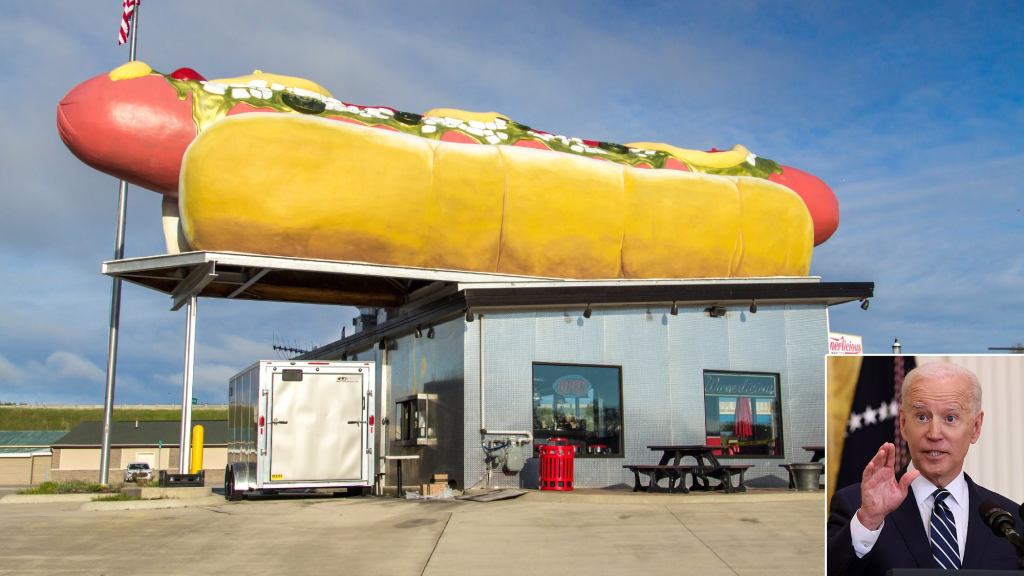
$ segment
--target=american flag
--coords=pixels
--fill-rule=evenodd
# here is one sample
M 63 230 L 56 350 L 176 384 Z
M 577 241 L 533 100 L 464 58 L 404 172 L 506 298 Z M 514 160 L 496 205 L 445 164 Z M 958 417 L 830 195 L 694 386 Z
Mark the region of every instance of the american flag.
M 900 470 L 906 467 L 909 463 L 910 459 L 907 444 L 901 433 L 900 424 L 900 419 L 894 415 L 894 442 L 896 450 L 895 459 L 895 469 Z M 901 395 L 903 382 L 905 377 L 905 365 L 903 356 L 894 356 L 894 400 L 897 405 L 901 405 L 902 400 Z
M 131 19 L 136 7 L 140 2 L 140 0 L 123 0 L 123 12 L 118 39 L 118 45 L 124 44 L 128 41 L 131 25 Z

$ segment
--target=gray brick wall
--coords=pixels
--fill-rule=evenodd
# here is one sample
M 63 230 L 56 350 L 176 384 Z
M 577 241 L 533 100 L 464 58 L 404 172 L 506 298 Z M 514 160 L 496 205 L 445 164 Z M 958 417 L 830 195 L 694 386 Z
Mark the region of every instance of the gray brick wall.
M 631 482 L 633 477 L 621 467 L 625 463 L 655 463 L 659 455 L 645 448 L 652 443 L 702 444 L 705 440 L 703 370 L 720 370 L 780 373 L 785 454 L 780 458 L 753 458 L 734 461 L 738 464 L 754 464 L 747 477 L 751 485 L 784 486 L 788 480 L 778 463 L 808 460 L 801 445 L 824 444 L 824 357 L 827 341 L 827 312 L 823 305 L 761 306 L 755 315 L 743 307 L 731 307 L 724 318 L 709 318 L 700 307 L 680 308 L 678 316 L 669 315 L 667 308 L 597 308 L 590 319 L 582 318 L 582 309 L 521 311 L 484 313 L 486 408 L 487 428 L 532 429 L 532 362 L 615 365 L 622 366 L 625 458 L 577 458 L 575 472 L 578 487 L 598 487 Z M 483 453 L 479 446 L 479 321 L 467 324 L 464 352 L 465 376 L 465 480 L 470 485 L 484 474 Z M 537 465 L 532 460 L 521 475 L 509 476 L 499 473 L 492 478 L 495 486 L 535 486 Z

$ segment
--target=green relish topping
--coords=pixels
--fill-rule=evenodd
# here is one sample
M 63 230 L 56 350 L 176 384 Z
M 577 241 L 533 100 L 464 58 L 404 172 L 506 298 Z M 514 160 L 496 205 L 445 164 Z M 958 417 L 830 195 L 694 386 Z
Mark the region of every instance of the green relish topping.
M 767 179 L 771 174 L 781 173 L 781 167 L 774 161 L 752 155 L 738 164 L 724 168 L 702 166 L 662 151 L 633 148 L 619 144 L 590 141 L 542 132 L 500 116 L 489 122 L 473 120 L 465 121 L 457 118 L 428 116 L 394 110 L 390 108 L 352 105 L 312 91 L 259 80 L 230 85 L 196 80 L 180 80 L 164 74 L 164 78 L 176 91 L 182 101 L 192 94 L 192 115 L 200 132 L 227 115 L 234 106 L 241 103 L 257 108 L 268 108 L 285 113 L 298 113 L 329 118 L 343 118 L 370 127 L 387 127 L 399 132 L 439 141 L 448 132 L 456 132 L 480 144 L 501 144 L 512 145 L 522 141 L 539 142 L 551 150 L 585 157 L 598 158 L 630 166 L 645 165 L 657 169 L 665 168 L 667 161 L 672 157 L 693 172 L 719 175 L 750 176 Z

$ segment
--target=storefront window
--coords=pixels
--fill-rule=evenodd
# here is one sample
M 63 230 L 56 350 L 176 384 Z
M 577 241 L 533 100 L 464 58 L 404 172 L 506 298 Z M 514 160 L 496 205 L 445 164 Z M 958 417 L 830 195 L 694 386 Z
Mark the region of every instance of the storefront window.
M 594 457 L 623 456 L 622 445 L 621 368 L 603 366 L 533 363 L 533 412 L 535 444 L 556 442 L 560 439 L 576 447 L 576 457 Z
M 747 373 L 716 371 L 704 371 L 706 429 L 706 441 L 708 445 L 722 446 L 720 455 L 726 457 L 775 456 L 780 458 L 783 454 L 782 429 L 779 374 L 765 373 Z

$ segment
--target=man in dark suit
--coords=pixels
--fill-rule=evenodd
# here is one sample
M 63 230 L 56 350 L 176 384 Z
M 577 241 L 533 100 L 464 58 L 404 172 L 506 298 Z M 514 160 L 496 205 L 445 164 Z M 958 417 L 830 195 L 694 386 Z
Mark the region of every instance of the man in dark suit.
M 981 408 L 981 388 L 973 372 L 953 364 L 933 363 L 916 367 L 904 378 L 900 416 L 901 432 L 909 447 L 912 467 L 896 481 L 894 444 L 885 443 L 864 470 L 862 482 L 837 491 L 832 499 L 828 527 L 828 575 L 884 575 L 890 568 L 961 568 L 1018 569 L 1018 562 L 1014 547 L 1005 539 L 997 537 L 978 514 L 979 504 L 988 501 L 1012 514 L 1019 533 L 1023 524 L 1020 518 L 1017 505 L 1008 499 L 977 485 L 962 469 L 968 449 L 980 436 L 984 414 Z

